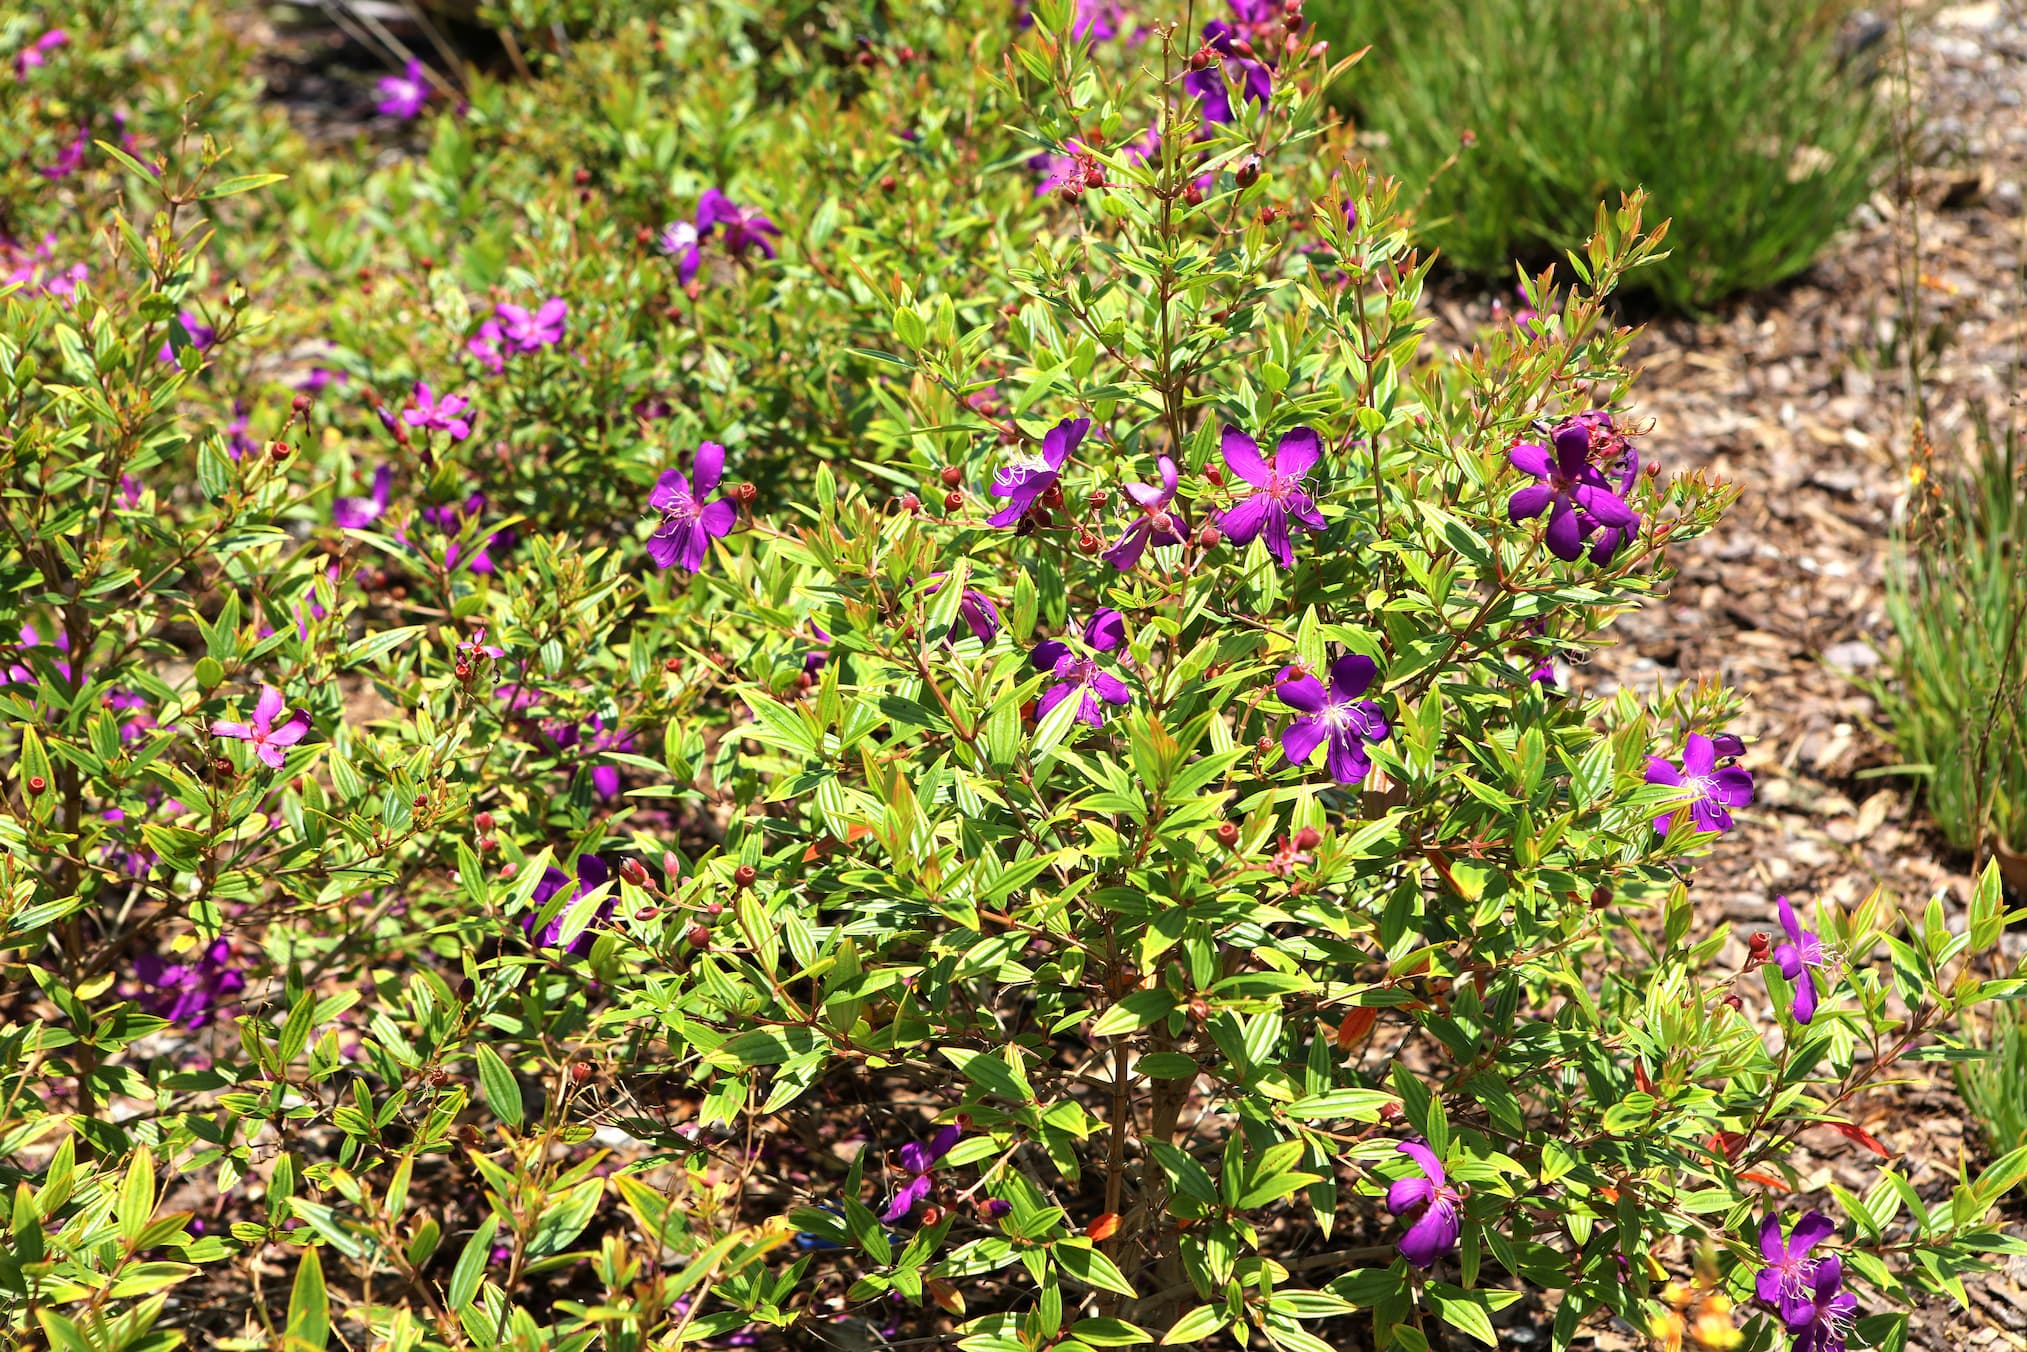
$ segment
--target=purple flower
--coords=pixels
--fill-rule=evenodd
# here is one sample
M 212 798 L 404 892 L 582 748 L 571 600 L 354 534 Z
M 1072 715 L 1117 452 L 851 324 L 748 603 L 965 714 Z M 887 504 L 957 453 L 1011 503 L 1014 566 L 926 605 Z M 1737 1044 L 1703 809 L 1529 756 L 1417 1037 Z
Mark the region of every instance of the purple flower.
M 1136 483 L 1124 485 L 1124 494 L 1141 509 L 1142 515 L 1126 527 L 1119 539 L 1101 555 L 1118 570 L 1124 572 L 1135 568 L 1148 545 L 1163 546 L 1181 544 L 1185 538 L 1178 515 L 1169 510 L 1179 482 L 1178 467 L 1169 456 L 1158 458 L 1159 486 Z
M 402 120 L 412 119 L 420 113 L 430 97 L 430 86 L 425 69 L 417 59 L 409 58 L 402 75 L 381 77 L 375 84 L 380 97 L 375 106 L 378 113 Z
M 43 66 L 46 62 L 48 52 L 67 43 L 69 39 L 66 31 L 60 28 L 46 31 L 32 43 L 17 53 L 14 63 L 18 79 L 25 79 L 29 70 Z
M 1051 671 L 1059 682 L 1043 693 L 1034 712 L 1037 719 L 1045 718 L 1058 704 L 1076 694 L 1081 699 L 1076 719 L 1094 728 L 1102 727 L 1106 716 L 1100 701 L 1120 706 L 1132 702 L 1129 688 L 1115 676 L 1100 669 L 1093 658 L 1077 654 L 1063 640 L 1048 640 L 1037 645 L 1031 653 L 1031 664 L 1038 670 Z M 1096 611 L 1084 629 L 1083 642 L 1088 649 L 1098 652 L 1115 652 L 1125 641 L 1124 619 L 1117 610 L 1106 608 Z
M 1832 1253 L 1819 1261 L 1807 1290 L 1783 1308 L 1782 1317 L 1793 1340 L 1790 1352 L 1843 1352 L 1855 1321 L 1857 1306 L 1856 1295 L 1842 1289 L 1842 1259 Z
M 1347 653 L 1332 665 L 1328 691 L 1316 677 L 1294 666 L 1284 667 L 1277 677 L 1277 697 L 1301 714 L 1282 733 L 1283 750 L 1290 764 L 1308 764 L 1318 746 L 1328 742 L 1325 769 L 1340 785 L 1360 783 L 1372 769 L 1366 743 L 1387 740 L 1391 730 L 1377 701 L 1361 698 L 1378 674 L 1376 664 L 1363 654 Z
M 531 894 L 532 911 L 523 919 L 523 931 L 533 936 L 535 922 L 541 909 L 563 888 L 570 887 L 570 899 L 534 940 L 538 947 L 557 947 L 560 943 L 564 918 L 575 901 L 610 880 L 610 869 L 597 854 L 587 853 L 578 856 L 575 879 L 553 866 L 547 867 Z M 590 948 L 593 938 L 590 927 L 610 916 L 614 902 L 610 898 L 599 909 L 592 922 L 565 947 L 565 953 L 579 957 Z
M 466 343 L 466 351 L 492 374 L 497 375 L 504 371 L 505 359 L 504 347 L 505 335 L 500 323 L 493 318 L 482 322 L 478 330 Z
M 999 527 L 1015 526 L 1031 510 L 1038 498 L 1057 485 L 1063 467 L 1089 428 L 1089 418 L 1062 420 L 1045 435 L 1039 456 L 1022 459 L 1002 468 L 995 477 L 991 490 L 992 496 L 1009 498 L 1008 504 L 988 518 L 989 524 Z
M 258 453 L 260 446 L 249 434 L 249 413 L 243 401 L 235 400 L 233 406 L 235 417 L 226 429 L 228 454 L 233 461 L 238 462 L 247 455 Z
M 1641 518 L 1635 512 L 1629 525 L 1605 524 L 1587 512 L 1579 510 L 1578 519 L 1581 534 L 1590 541 L 1589 556 L 1593 562 L 1603 566 L 1609 562 L 1621 544 L 1636 537 L 1641 525 Z M 1616 497 L 1622 502 L 1627 500 L 1637 480 L 1641 467 L 1640 457 L 1628 441 L 1613 434 L 1606 445 L 1616 444 L 1619 450 L 1620 474 Z M 1604 427 L 1609 434 L 1610 424 L 1608 416 L 1600 415 Z
M 1072 29 L 1073 40 L 1099 42 L 1109 41 L 1123 31 L 1132 14 L 1120 0 L 1077 0 Z M 1033 16 L 1026 0 L 1022 0 L 1018 12 L 1018 25 L 1025 28 L 1033 26 Z
M 282 692 L 270 685 L 264 685 L 250 725 L 232 721 L 214 721 L 211 725 L 211 735 L 248 741 L 261 761 L 274 770 L 283 768 L 286 748 L 299 743 L 310 730 L 310 718 L 306 711 L 296 709 L 277 727 L 274 719 L 283 712 L 285 702 Z
M 194 963 L 168 964 L 156 953 L 144 953 L 135 959 L 135 975 L 145 988 L 136 998 L 144 1010 L 192 1031 L 209 1023 L 215 1011 L 246 987 L 244 974 L 226 965 L 232 954 L 228 942 L 222 938 L 212 943 Z
M 358 530 L 367 528 L 383 514 L 389 505 L 392 469 L 390 465 L 383 464 L 376 469 L 370 495 L 366 497 L 346 497 L 336 499 L 333 505 L 333 522 L 342 529 Z
M 1449 1186 L 1443 1165 L 1426 1144 L 1419 1141 L 1400 1142 L 1397 1151 L 1413 1159 L 1423 1176 L 1399 1179 L 1390 1185 L 1384 1204 L 1393 1216 L 1409 1216 L 1408 1228 L 1398 1243 L 1399 1252 L 1414 1266 L 1427 1269 L 1456 1248 L 1461 1230 L 1461 1193 Z
M 1229 423 L 1222 434 L 1222 453 L 1229 468 L 1257 491 L 1223 512 L 1215 522 L 1221 532 L 1240 545 L 1264 534 L 1267 549 L 1284 569 L 1293 567 L 1290 525 L 1318 531 L 1325 529 L 1325 521 L 1301 483 L 1320 458 L 1321 444 L 1318 434 L 1306 425 L 1283 434 L 1271 459 L 1262 459 L 1257 442 Z
M 1639 518 L 1590 461 L 1593 428 L 1609 428 L 1609 418 L 1588 414 L 1566 420 L 1550 433 L 1555 451 L 1536 443 L 1517 443 L 1508 456 L 1514 467 L 1542 481 L 1517 491 L 1509 501 L 1509 518 L 1515 523 L 1549 513 L 1545 539 L 1552 554 L 1565 561 L 1575 561 L 1582 553 L 1586 522 L 1627 531 L 1637 529 Z
M 694 574 L 700 568 L 708 552 L 711 540 L 728 535 L 736 518 L 736 507 L 730 499 L 720 498 L 707 504 L 702 500 L 716 488 L 722 472 L 725 448 L 716 442 L 705 441 L 696 450 L 690 479 L 674 468 L 662 473 L 650 495 L 649 506 L 661 514 L 661 521 L 647 543 L 647 552 L 661 570 L 676 566 Z
M 1718 767 L 1716 745 L 1703 734 L 1690 734 L 1685 740 L 1680 771 L 1661 758 L 1649 758 L 1645 778 L 1648 783 L 1681 787 L 1689 815 L 1699 830 L 1722 833 L 1733 825 L 1729 809 L 1746 807 L 1753 799 L 1753 780 L 1749 773 L 1735 766 Z M 1655 830 L 1666 833 L 1679 809 L 1672 809 L 1654 818 Z
M 1818 1003 L 1818 991 L 1814 971 L 1828 971 L 1832 963 L 1816 932 L 1803 929 L 1788 899 L 1783 895 L 1777 897 L 1777 913 L 1787 941 L 1774 948 L 1772 959 L 1794 988 L 1791 1012 L 1797 1022 L 1806 1025 L 1811 1022 Z
M 216 339 L 216 331 L 214 327 L 202 323 L 196 313 L 184 308 L 172 322 L 173 328 L 179 328 L 185 336 L 191 348 L 200 351 L 207 349 Z M 157 354 L 158 360 L 173 363 L 176 359 L 173 341 L 165 341 Z
M 533 313 L 523 307 L 505 302 L 496 304 L 495 315 L 499 325 L 497 339 L 508 352 L 529 353 L 560 342 L 564 336 L 568 313 L 568 303 L 561 297 L 552 297 L 544 301 Z M 480 335 L 485 336 L 485 329 L 482 325 Z
M 701 233 L 692 221 L 677 220 L 668 224 L 659 236 L 658 245 L 662 252 L 675 260 L 679 283 L 686 286 L 693 280 L 701 265 Z
M 909 1178 L 896 1193 L 881 1217 L 884 1222 L 897 1222 L 907 1217 L 917 1204 L 929 1195 L 933 1187 L 933 1168 L 961 1138 L 963 1132 L 959 1126 L 953 1124 L 945 1126 L 926 1142 L 907 1142 L 899 1152 L 901 1166 Z
M 1809 1211 L 1798 1220 L 1788 1238 L 1783 1240 L 1779 1215 L 1770 1214 L 1764 1218 L 1758 1236 L 1759 1249 L 1766 1264 L 1756 1274 L 1755 1287 L 1758 1298 L 1769 1310 L 1780 1312 L 1792 1301 L 1802 1297 L 1810 1288 L 1819 1261 L 1809 1255 L 1813 1248 L 1834 1232 L 1833 1223 L 1819 1211 Z
M 749 248 L 758 248 L 766 258 L 776 258 L 776 251 L 769 238 L 781 233 L 768 217 L 757 211 L 740 207 L 718 189 L 712 188 L 702 194 L 698 202 L 696 225 L 701 235 L 708 235 L 721 228 L 724 246 L 728 253 L 737 256 Z
M 470 435 L 470 422 L 460 415 L 470 406 L 470 399 L 459 395 L 446 395 L 439 399 L 427 382 L 418 382 L 414 389 L 415 407 L 404 409 L 401 416 L 403 421 L 413 428 L 446 431 L 454 442 Z

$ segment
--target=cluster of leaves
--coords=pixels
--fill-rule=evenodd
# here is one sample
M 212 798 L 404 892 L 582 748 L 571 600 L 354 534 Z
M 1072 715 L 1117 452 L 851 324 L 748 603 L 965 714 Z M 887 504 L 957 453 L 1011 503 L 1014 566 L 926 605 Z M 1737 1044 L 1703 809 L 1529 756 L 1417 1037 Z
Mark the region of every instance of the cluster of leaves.
M 62 1347 L 655 1348 L 741 1337 L 794 1348 L 938 1336 L 979 1352 L 1252 1338 L 1304 1352 L 1359 1338 L 1418 1352 L 1550 1291 L 1558 1346 L 1610 1314 L 1659 1330 L 1682 1306 L 1670 1276 L 1745 1306 L 1796 1136 L 1820 1124 L 1865 1149 L 1848 1105 L 2014 982 L 1976 975 L 2008 918 L 1989 875 L 1961 931 L 1885 904 L 1817 910 L 1823 953 L 1760 964 L 1697 919 L 1686 876 L 1711 839 L 1649 763 L 1722 726 L 1735 700 L 1718 686 L 1589 699 L 1555 675 L 1667 583 L 1666 546 L 1711 528 L 1732 491 L 1696 476 L 1629 473 L 1627 538 L 1564 563 L 1515 504 L 1514 445 L 1627 402 L 1626 343 L 1604 299 L 1661 250 L 1635 196 L 1527 293 L 1539 318 L 1447 357 L 1421 347 L 1423 277 L 1391 183 L 1346 159 L 1322 98 L 1337 73 L 1304 37 L 1193 62 L 1202 38 L 1153 13 L 1086 42 L 1088 7 L 1037 0 L 1028 33 L 998 5 L 925 6 L 893 44 L 755 42 L 746 7 L 689 7 L 583 46 L 534 87 L 485 86 L 430 121 L 423 156 L 377 169 L 330 156 L 248 160 L 169 129 L 127 147 L 103 137 L 63 191 L 98 234 L 90 278 L 0 298 L 0 566 L 8 599 L 0 837 L 0 1328 Z M 2012 1245 L 1987 1219 L 2027 1167 L 2018 1151 L 1926 1197 L 1895 1167 L 1835 1202 L 1868 1342 L 1905 1341 L 1905 1307 Z M 711 186 L 779 224 L 778 258 L 709 236 L 694 298 L 649 238 Z M 709 438 L 757 480 L 693 574 L 649 545 L 700 520 Z M 1374 675 L 1326 706 L 1299 674 L 1364 670 Z M 1255 465 L 1246 444 L 1317 449 L 1301 472 Z M 489 316 L 513 326 L 497 370 L 473 344 Z M 1291 728 L 1308 712 L 1333 743 L 1324 769 Z M 108 50 L 146 53 L 148 28 L 129 10 Z M 1123 566 L 1099 547 L 1136 528 L 1148 544 Z M 1077 186 L 1037 195 L 1031 155 Z M 1534 494 L 1602 500 L 1550 473 Z M 1821 987 L 1801 1018 L 1784 971 Z
M 1592 203 L 1615 192 L 1642 187 L 1671 222 L 1670 257 L 1632 280 L 1668 306 L 1695 310 L 1736 292 L 1767 287 L 1805 268 L 1871 192 L 1889 150 L 1875 82 L 1877 34 L 1844 26 L 1850 5 L 1779 0 L 1667 0 L 1654 4 L 1588 3 L 1583 0 L 1439 0 L 1405 7 L 1380 0 L 1321 0 L 1311 7 L 1335 40 L 1375 50 L 1345 90 L 1363 122 L 1386 139 L 1377 154 L 1389 170 L 1420 191 L 1418 236 L 1459 266 L 1495 279 L 1511 277 L 1515 259 L 1532 264 L 1578 244 Z

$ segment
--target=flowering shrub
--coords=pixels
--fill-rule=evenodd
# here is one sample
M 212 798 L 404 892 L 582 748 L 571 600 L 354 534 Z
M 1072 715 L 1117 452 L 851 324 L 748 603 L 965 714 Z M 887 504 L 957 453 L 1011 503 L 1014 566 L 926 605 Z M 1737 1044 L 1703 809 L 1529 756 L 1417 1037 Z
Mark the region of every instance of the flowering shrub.
M 1003 110 L 1014 131 L 952 119 L 924 138 L 999 214 L 938 220 L 948 185 L 845 226 L 839 201 L 763 175 L 657 211 L 677 246 L 617 257 L 615 218 L 538 199 L 437 267 L 439 220 L 389 213 L 415 264 L 378 301 L 351 294 L 356 264 L 274 286 L 330 296 L 328 335 L 212 278 L 199 211 L 265 213 L 333 186 L 225 178 L 207 148 L 150 175 L 159 204 L 69 296 L 21 289 L 0 306 L 8 520 L 7 814 L 0 822 L 0 1134 L 13 1192 L 0 1268 L 0 1320 L 53 1345 L 519 1347 L 827 1346 L 924 1337 L 981 1352 L 1250 1339 L 1292 1349 L 1496 1340 L 1495 1321 L 1540 1317 L 1561 1345 L 1610 1315 L 1671 1341 L 1904 1342 L 1907 1306 L 2012 1242 L 1988 1220 L 2027 1151 L 1925 1198 L 1887 1161 L 1874 1188 L 1793 1204 L 1801 1133 L 1867 1148 L 1850 1102 L 1946 1039 L 1955 1012 L 2020 989 L 1977 973 L 2008 918 L 1989 875 L 1961 935 L 1872 899 L 1853 912 L 1781 898 L 1743 949 L 1698 919 L 1690 871 L 1751 797 L 1721 687 L 1587 698 L 1543 665 L 1611 641 L 1612 616 L 1667 586 L 1666 546 L 1710 529 L 1732 490 L 1661 472 L 1666 438 L 1629 420 L 1626 344 L 1603 299 L 1658 248 L 1637 197 L 1604 212 L 1568 286 L 1530 282 L 1534 322 L 1454 358 L 1420 351 L 1422 277 L 1395 201 L 1319 119 L 1328 58 L 1289 9 L 1244 3 L 1202 27 L 1036 0 L 1025 33 L 1002 11 L 934 16 L 995 62 L 929 95 Z M 466 125 L 438 112 L 428 156 L 358 190 L 406 206 L 452 191 L 489 113 L 481 90 Z M 664 351 L 656 274 L 734 293 Z M 813 357 L 758 353 L 770 314 L 808 298 L 782 325 Z M 308 228 L 306 257 L 347 246 Z

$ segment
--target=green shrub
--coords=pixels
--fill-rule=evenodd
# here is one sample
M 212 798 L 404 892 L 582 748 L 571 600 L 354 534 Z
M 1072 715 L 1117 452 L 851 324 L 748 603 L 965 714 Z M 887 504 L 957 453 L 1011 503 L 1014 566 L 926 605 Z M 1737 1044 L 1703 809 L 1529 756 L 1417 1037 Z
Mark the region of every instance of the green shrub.
M 1770 285 L 1804 268 L 1868 193 L 1884 151 L 1881 123 L 1868 82 L 1839 59 L 1841 4 L 1824 0 L 1607 0 L 1326 0 L 1311 7 L 1337 43 L 1375 48 L 1345 84 L 1366 127 L 1386 137 L 1375 158 L 1416 192 L 1427 183 L 1417 235 L 1464 269 L 1510 279 L 1516 259 L 1531 265 L 1560 255 L 1589 232 L 1595 203 L 1622 190 L 1643 187 L 1669 224 L 1669 258 L 1634 281 L 1674 307 L 1700 307 L 1732 292 Z
M 1874 687 L 1904 769 L 1920 776 L 1928 807 L 1952 847 L 1981 853 L 1996 846 L 2012 857 L 2027 852 L 2027 561 L 2027 468 L 2017 439 L 2010 431 L 2003 437 L 1980 436 L 1976 462 L 1966 469 L 1925 471 L 1909 525 L 1895 534 L 1887 571 L 1887 609 L 1900 643 L 1891 660 L 1892 678 Z

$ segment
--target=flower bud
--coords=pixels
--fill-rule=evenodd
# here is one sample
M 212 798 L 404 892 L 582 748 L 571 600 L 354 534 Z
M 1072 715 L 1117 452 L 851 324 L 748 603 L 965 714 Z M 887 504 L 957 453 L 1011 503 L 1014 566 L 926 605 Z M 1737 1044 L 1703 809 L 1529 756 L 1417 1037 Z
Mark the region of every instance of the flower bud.
M 1167 532 L 1172 531 L 1174 524 L 1174 519 L 1168 512 L 1162 511 L 1155 513 L 1150 522 L 1152 530 L 1156 532 Z
M 1305 851 L 1313 849 L 1321 841 L 1321 835 L 1314 827 L 1304 826 L 1295 835 L 1294 842 L 1297 849 Z
M 929 1205 L 924 1208 L 921 1214 L 921 1224 L 926 1227 L 935 1225 L 943 1218 L 943 1210 L 935 1205 Z
M 710 939 L 710 930 L 701 923 L 693 923 L 686 930 L 685 937 L 692 947 L 702 949 L 708 946 Z
M 730 490 L 730 495 L 736 499 L 740 505 L 750 507 L 757 497 L 757 486 L 750 482 L 743 482 Z
M 618 870 L 622 878 L 627 882 L 637 887 L 644 887 L 648 885 L 649 875 L 639 860 L 630 857 L 621 859 Z
M 672 883 L 680 877 L 684 862 L 681 856 L 672 851 L 665 851 L 662 862 L 665 877 Z
M 1256 752 L 1261 755 L 1267 755 L 1273 750 L 1274 742 L 1272 736 L 1263 735 L 1256 740 Z
M 1613 900 L 1613 891 L 1609 883 L 1601 882 L 1593 888 L 1589 898 L 1590 906 L 1594 909 L 1600 910 L 1610 905 Z
M 1185 188 L 1182 194 L 1182 199 L 1187 206 L 1195 207 L 1201 204 L 1203 200 L 1203 194 L 1201 189 L 1193 183 Z
M 1240 830 L 1237 824 L 1229 821 L 1220 823 L 1216 829 L 1216 836 L 1220 843 L 1228 849 L 1236 845 L 1240 837 Z
M 269 454 L 272 460 L 279 462 L 286 460 L 291 453 L 293 448 L 287 443 L 280 441 L 275 441 L 269 445 Z
M 1088 503 L 1094 509 L 1100 509 L 1107 505 L 1109 498 L 1109 491 L 1100 489 L 1091 491 L 1088 495 Z
M 947 465 L 940 472 L 941 482 L 947 487 L 955 488 L 962 484 L 963 472 L 961 467 L 954 465 Z
M 1399 1120 L 1404 1114 L 1399 1102 L 1388 1100 L 1380 1105 L 1378 1110 L 1381 1120 L 1390 1122 Z
M 921 505 L 919 497 L 911 491 L 903 494 L 900 500 L 900 504 L 903 510 L 911 514 L 919 512 Z
M 662 665 L 665 672 L 669 674 L 678 674 L 682 668 L 681 659 L 674 657 L 670 657 L 665 659 Z
M 1097 552 L 1100 546 L 1099 538 L 1087 530 L 1081 532 L 1077 538 L 1077 546 L 1080 551 L 1088 554 Z
M 1209 66 L 1211 59 L 1210 50 L 1206 47 L 1201 47 L 1189 55 L 1188 63 L 1191 70 L 1201 72 Z
M 753 866 L 742 864 L 736 868 L 734 878 L 736 885 L 742 888 L 750 888 L 757 878 L 757 871 Z
M 1219 544 L 1222 538 L 1221 534 L 1215 526 L 1207 525 L 1198 532 L 1198 543 L 1204 548 L 1212 548 Z
M 574 1083 L 581 1084 L 591 1078 L 593 1071 L 589 1063 L 582 1061 L 576 1061 L 571 1064 L 570 1071 L 571 1078 Z
M 1262 161 L 1258 155 L 1250 155 L 1235 170 L 1235 179 L 1240 189 L 1248 188 L 1257 183 L 1261 175 Z
M 897 178 L 891 174 L 886 174 L 878 181 L 882 192 L 891 193 L 895 191 L 897 184 Z
M 467 977 L 461 980 L 457 988 L 458 999 L 462 1002 L 468 1002 L 475 997 L 476 989 L 475 983 L 471 978 Z
M 1210 1009 L 1206 998 L 1200 994 L 1191 995 L 1188 1005 L 1188 1012 L 1191 1019 L 1199 1023 L 1207 1022 L 1210 1016 Z
M 474 827 L 482 833 L 491 833 L 495 826 L 495 818 L 490 811 L 482 810 L 474 816 Z
M 581 167 L 575 170 L 573 177 L 576 186 L 582 187 L 590 183 L 592 177 L 590 171 L 586 168 Z
M 945 495 L 943 502 L 946 511 L 953 512 L 960 510 L 964 502 L 964 496 L 961 491 L 953 490 Z
M 650 904 L 644 904 L 633 911 L 633 917 L 636 921 L 644 923 L 651 921 L 658 917 L 660 913 L 660 907 Z
M 723 913 L 724 907 L 721 902 L 714 900 L 706 904 L 705 911 L 707 915 L 715 918 Z
M 29 777 L 27 783 L 27 789 L 30 794 L 39 795 L 47 790 L 47 781 L 43 776 L 38 775 Z
M 1042 501 L 1045 506 L 1054 509 L 1060 509 L 1064 504 L 1064 497 L 1060 484 L 1053 483 L 1043 492 Z
M 1224 481 L 1222 469 L 1214 463 L 1205 465 L 1203 472 L 1204 477 L 1213 485 L 1222 485 Z
M 314 401 L 308 393 L 299 393 L 292 398 L 291 406 L 293 411 L 300 414 L 307 411 L 312 405 Z

